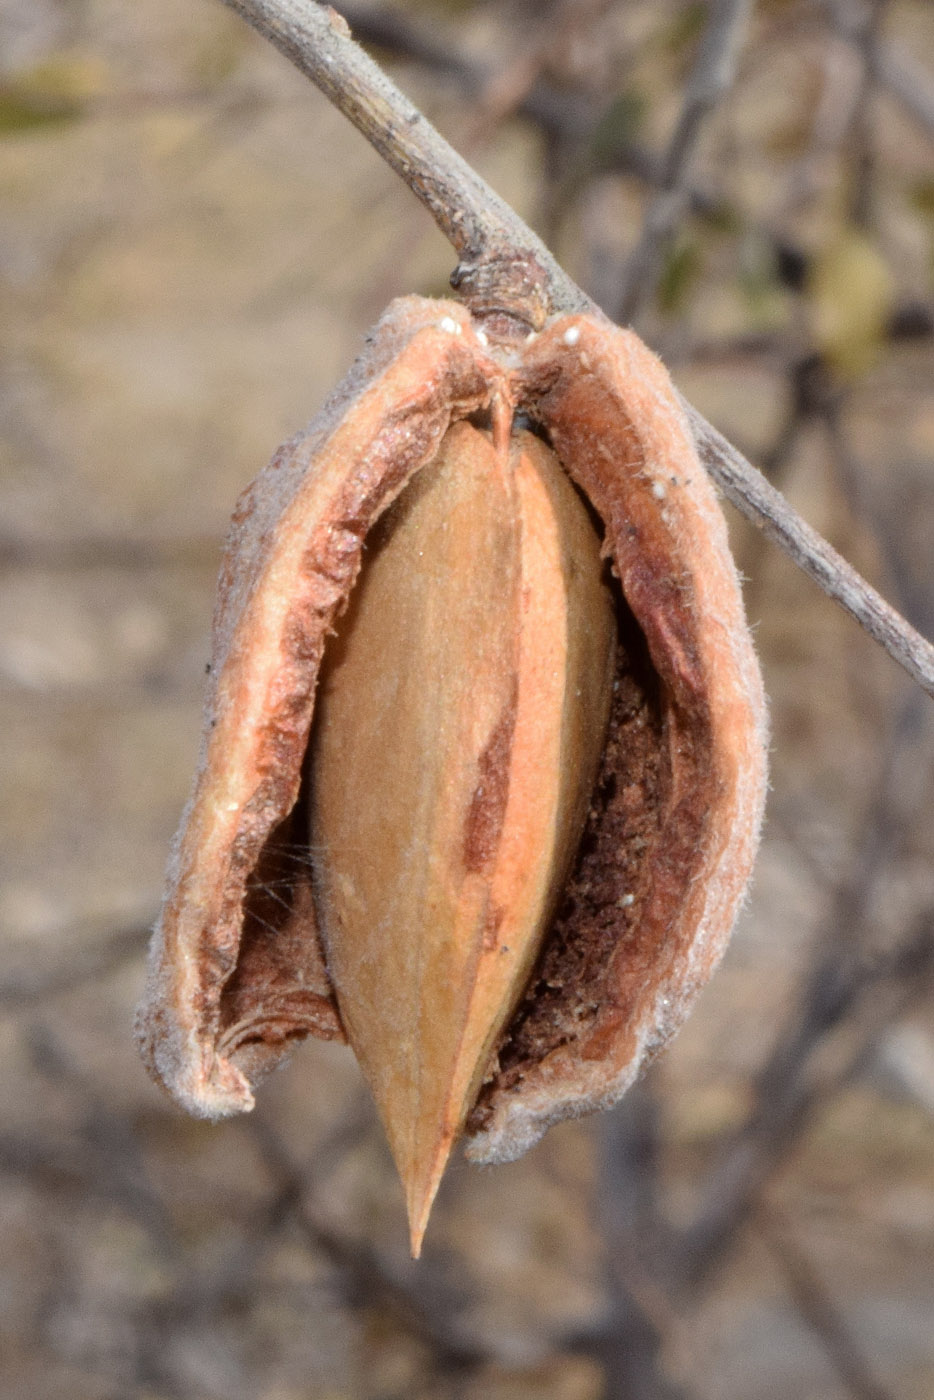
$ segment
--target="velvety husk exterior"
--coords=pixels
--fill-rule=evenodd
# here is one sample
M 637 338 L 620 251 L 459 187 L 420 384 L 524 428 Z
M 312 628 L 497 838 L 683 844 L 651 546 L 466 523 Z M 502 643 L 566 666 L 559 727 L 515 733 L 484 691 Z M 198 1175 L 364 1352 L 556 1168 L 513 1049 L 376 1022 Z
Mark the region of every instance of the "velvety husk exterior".
M 193 790 L 174 846 L 138 1024 L 141 1049 L 152 1074 L 190 1111 L 212 1118 L 252 1108 L 254 1083 L 303 1035 L 342 1036 L 316 928 L 309 862 L 291 862 L 291 906 L 264 901 L 264 888 L 290 842 L 313 709 L 316 678 L 329 631 L 359 573 L 363 541 L 375 520 L 436 451 L 450 423 L 477 413 L 521 410 L 541 430 L 604 524 L 606 551 L 620 580 L 622 652 L 608 746 L 577 868 L 514 1027 L 506 1034 L 468 1127 L 470 1156 L 484 1162 L 519 1156 L 553 1121 L 616 1101 L 648 1055 L 672 1035 L 721 955 L 748 881 L 759 833 L 765 786 L 766 721 L 763 695 L 722 517 L 662 365 L 634 335 L 587 316 L 560 317 L 527 342 L 490 346 L 460 304 L 412 297 L 390 306 L 360 359 L 310 427 L 280 449 L 237 504 L 220 580 L 201 752 Z

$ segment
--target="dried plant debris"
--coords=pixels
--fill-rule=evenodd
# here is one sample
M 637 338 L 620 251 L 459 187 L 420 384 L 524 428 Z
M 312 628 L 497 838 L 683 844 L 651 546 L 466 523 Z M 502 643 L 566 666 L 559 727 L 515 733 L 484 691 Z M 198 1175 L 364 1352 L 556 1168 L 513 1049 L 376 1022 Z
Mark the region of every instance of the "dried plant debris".
M 308 430 L 280 449 L 237 505 L 220 582 L 202 750 L 194 788 L 173 853 L 138 1030 L 152 1074 L 189 1110 L 212 1118 L 252 1108 L 254 1084 L 304 1035 L 350 1039 L 375 1096 L 407 1194 L 414 1253 L 452 1145 L 463 1132 L 471 1159 L 492 1163 L 520 1156 L 553 1122 L 616 1102 L 648 1057 L 674 1033 L 722 954 L 750 875 L 764 803 L 766 726 L 762 687 L 721 516 L 663 367 L 635 336 L 587 315 L 554 318 L 536 335 L 517 337 L 507 316 L 479 327 L 462 305 L 407 297 L 389 307 L 358 363 Z

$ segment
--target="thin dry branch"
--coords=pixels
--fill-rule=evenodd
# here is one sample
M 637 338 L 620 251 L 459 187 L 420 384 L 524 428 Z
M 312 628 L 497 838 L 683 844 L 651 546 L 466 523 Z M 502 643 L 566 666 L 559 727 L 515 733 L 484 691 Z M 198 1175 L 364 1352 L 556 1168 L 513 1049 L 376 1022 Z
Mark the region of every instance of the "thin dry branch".
M 864 1352 L 862 1340 L 850 1326 L 811 1262 L 807 1253 L 794 1239 L 787 1222 L 778 1209 L 760 1203 L 755 1223 L 783 1272 L 789 1292 L 802 1319 L 820 1341 L 840 1380 L 853 1400 L 892 1400 L 891 1394 L 875 1377 L 870 1359 Z
M 900 45 L 894 42 L 880 42 L 873 46 L 872 61 L 874 75 L 912 118 L 927 132 L 934 133 L 934 81 L 930 72 Z M 865 33 L 873 18 L 872 11 L 863 4 L 853 4 L 851 0 L 823 0 L 837 34 L 861 50 L 865 50 Z
M 456 152 L 352 39 L 347 24 L 335 11 L 312 0 L 223 0 L 306 74 L 348 118 L 420 198 L 461 258 L 460 274 L 516 264 L 520 258 L 536 264 L 542 275 L 544 296 L 551 311 L 601 313 L 552 258 L 540 240 Z M 921 636 L 791 508 L 758 471 L 693 408 L 686 405 L 701 455 L 712 477 L 735 506 L 777 543 L 895 659 L 934 698 L 934 646 Z
M 689 179 L 692 163 L 706 119 L 732 86 L 738 53 L 750 10 L 749 0 L 714 0 L 686 87 L 682 108 L 663 163 L 659 190 L 649 205 L 639 239 L 628 261 L 619 300 L 614 312 L 621 321 L 631 321 L 639 307 L 654 289 L 666 247 L 691 202 Z

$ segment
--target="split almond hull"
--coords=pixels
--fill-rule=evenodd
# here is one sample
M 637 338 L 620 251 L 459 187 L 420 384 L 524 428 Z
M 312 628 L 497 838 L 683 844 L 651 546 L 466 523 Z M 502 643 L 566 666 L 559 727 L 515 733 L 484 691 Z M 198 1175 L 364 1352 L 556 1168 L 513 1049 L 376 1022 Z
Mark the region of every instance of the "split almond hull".
M 413 297 L 394 304 L 377 327 L 365 355 L 308 430 L 281 449 L 238 504 L 220 583 L 203 743 L 195 785 L 173 853 L 138 1026 L 143 1055 L 154 1076 L 190 1111 L 214 1117 L 251 1108 L 254 1085 L 298 1037 L 345 1033 L 324 955 L 300 789 L 322 657 L 359 576 L 364 538 L 418 472 L 435 460 L 450 426 L 506 403 L 529 416 L 600 519 L 605 553 L 618 580 L 618 651 L 607 736 L 585 822 L 584 840 L 525 992 L 501 1033 L 465 1129 L 470 1155 L 485 1162 L 514 1158 L 559 1119 L 615 1102 L 646 1060 L 675 1032 L 722 953 L 751 872 L 764 802 L 767 735 L 762 687 L 720 512 L 665 371 L 635 336 L 588 316 L 558 317 L 526 345 L 496 348 L 479 339 L 465 309 Z M 272 900 L 283 869 L 289 872 L 288 899 Z

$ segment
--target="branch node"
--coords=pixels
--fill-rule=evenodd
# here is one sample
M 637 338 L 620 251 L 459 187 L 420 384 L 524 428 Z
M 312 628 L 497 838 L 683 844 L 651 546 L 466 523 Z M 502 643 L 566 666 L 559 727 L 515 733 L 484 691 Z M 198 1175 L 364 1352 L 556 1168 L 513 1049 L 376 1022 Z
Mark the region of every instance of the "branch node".
M 461 262 L 451 275 L 450 283 L 478 323 L 496 340 L 524 339 L 531 331 L 537 332 L 543 329 L 552 310 L 547 272 L 534 254 L 523 250 L 498 251 L 475 262 Z

